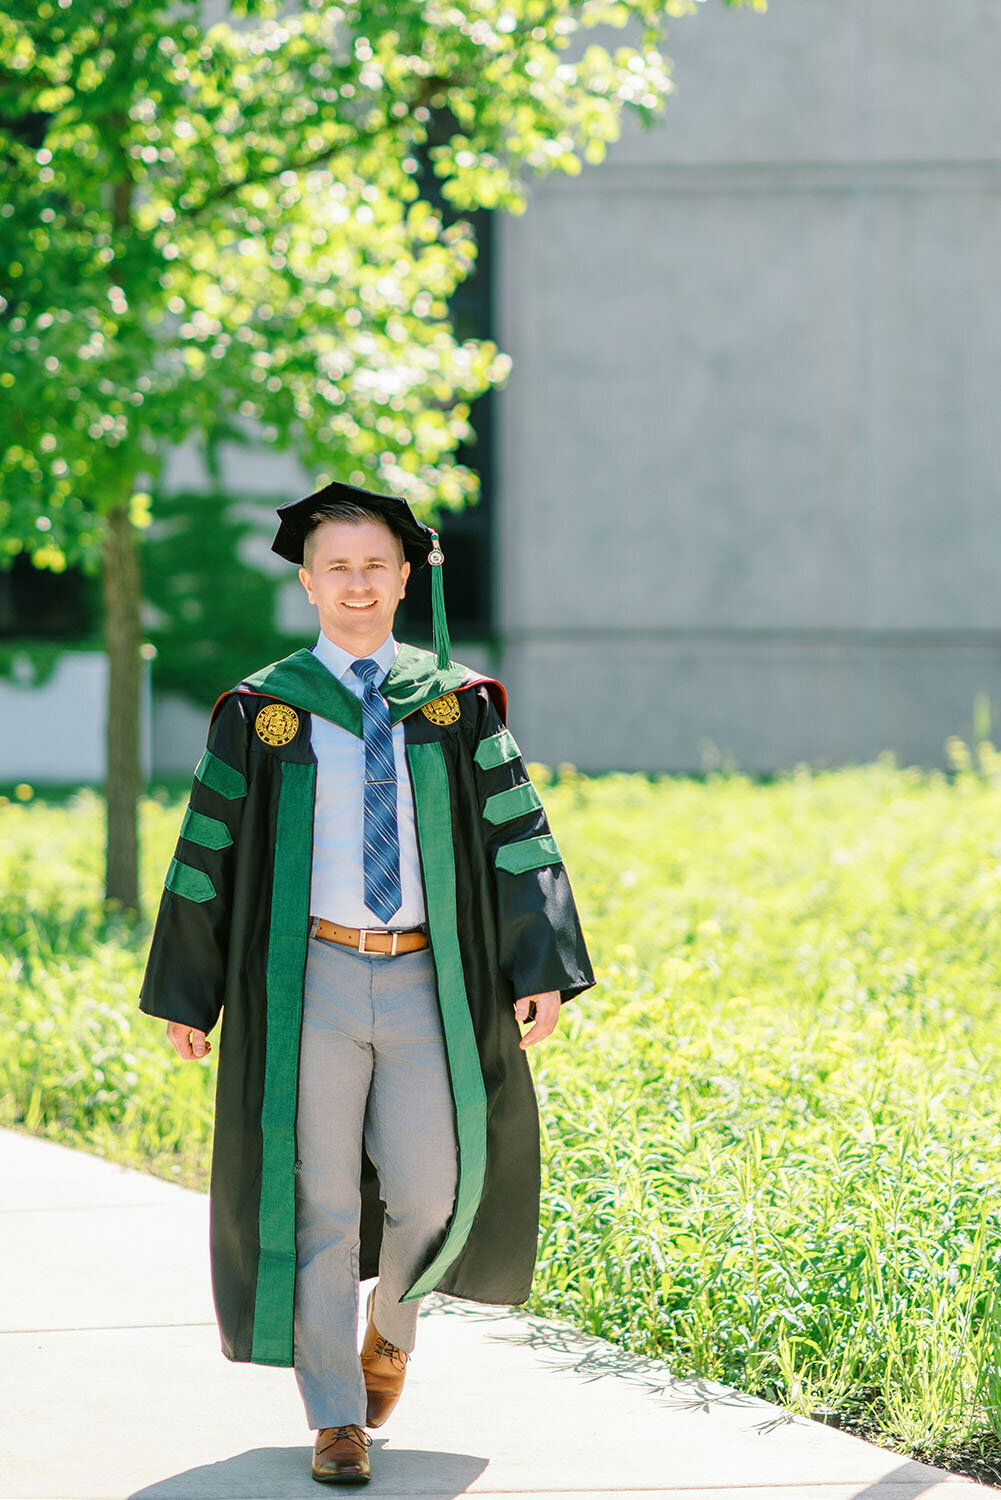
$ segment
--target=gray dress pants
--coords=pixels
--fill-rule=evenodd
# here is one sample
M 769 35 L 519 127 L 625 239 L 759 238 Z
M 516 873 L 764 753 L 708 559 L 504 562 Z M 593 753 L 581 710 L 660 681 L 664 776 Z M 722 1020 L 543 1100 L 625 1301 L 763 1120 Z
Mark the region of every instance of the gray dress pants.
M 378 1172 L 386 1216 L 372 1318 L 384 1338 L 408 1352 L 414 1347 L 419 1302 L 398 1302 L 441 1243 L 454 1206 L 458 1176 L 454 1113 L 430 949 L 395 956 L 361 955 L 348 948 L 311 937 L 308 945 L 299 1072 L 296 1209 L 297 1266 L 294 1333 L 294 1365 L 310 1428 L 365 1423 L 366 1397 L 357 1344 L 360 1226 L 360 1181 L 362 1140 Z

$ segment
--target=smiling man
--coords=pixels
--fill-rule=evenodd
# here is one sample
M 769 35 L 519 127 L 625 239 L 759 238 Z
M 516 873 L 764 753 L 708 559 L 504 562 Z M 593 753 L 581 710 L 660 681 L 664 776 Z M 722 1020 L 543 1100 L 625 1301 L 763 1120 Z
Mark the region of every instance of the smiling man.
M 217 702 L 164 890 L 142 992 L 141 1009 L 167 1021 L 168 1038 L 183 1059 L 205 1057 L 222 1013 L 210 1214 L 213 1285 L 224 1354 L 235 1360 L 294 1367 L 314 1444 L 312 1476 L 324 1483 L 364 1484 L 370 1475 L 367 1430 L 385 1422 L 402 1391 L 421 1298 L 431 1289 L 480 1302 L 520 1304 L 530 1291 L 538 1228 L 539 1155 L 537 1114 L 526 1050 L 554 1031 L 562 1004 L 594 981 L 562 860 L 506 719 L 501 684 L 450 661 L 437 536 L 402 501 L 337 483 L 281 509 L 274 551 L 294 564 L 320 623 L 317 645 L 251 675 Z M 433 566 L 435 653 L 396 643 L 391 628 L 412 571 L 427 562 Z M 357 1349 L 359 1280 L 374 1277 L 362 1347 Z

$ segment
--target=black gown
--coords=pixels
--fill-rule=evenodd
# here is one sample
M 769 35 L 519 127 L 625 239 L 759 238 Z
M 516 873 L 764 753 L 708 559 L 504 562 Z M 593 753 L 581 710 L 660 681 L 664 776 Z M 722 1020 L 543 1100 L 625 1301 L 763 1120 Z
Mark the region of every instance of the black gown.
M 362 737 L 361 702 L 305 649 L 251 676 L 218 701 L 166 881 L 141 994 L 143 1012 L 209 1032 L 222 1012 L 211 1188 L 212 1279 L 223 1350 L 233 1360 L 291 1366 L 295 1269 L 295 1129 L 302 995 L 307 946 L 316 760 L 310 745 L 310 715 L 317 714 Z M 539 1139 L 534 1088 L 513 1010 L 513 999 L 556 989 L 567 1000 L 594 983 L 567 875 L 537 794 L 504 721 L 505 695 L 501 685 L 456 664 L 439 670 L 434 655 L 403 644 L 381 690 L 404 728 L 430 937 L 455 1111 L 460 1166 L 455 1205 L 443 1241 L 406 1294 L 407 1301 L 433 1290 L 485 1303 L 518 1304 L 530 1291 L 538 1235 Z M 361 1275 L 376 1273 L 384 1214 L 375 1173 L 366 1155 L 363 1162 Z

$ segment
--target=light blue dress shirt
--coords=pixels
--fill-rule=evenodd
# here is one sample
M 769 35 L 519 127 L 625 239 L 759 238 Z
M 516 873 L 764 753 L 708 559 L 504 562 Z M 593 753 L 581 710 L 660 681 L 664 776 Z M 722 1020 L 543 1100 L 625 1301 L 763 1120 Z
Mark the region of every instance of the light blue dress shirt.
M 363 836 L 364 808 L 364 742 L 344 729 L 314 714 L 311 723 L 311 745 L 317 760 L 315 811 L 310 914 L 350 927 L 383 929 L 386 925 L 364 905 Z M 410 930 L 425 923 L 425 909 L 416 837 L 412 790 L 406 762 L 403 724 L 397 724 L 392 731 L 396 775 L 402 905 L 389 922 L 390 930 Z M 358 698 L 362 697 L 364 684 L 350 669 L 356 658 L 321 632 L 313 651 L 320 661 Z M 391 634 L 371 656 L 386 675 L 393 663 L 399 647 Z

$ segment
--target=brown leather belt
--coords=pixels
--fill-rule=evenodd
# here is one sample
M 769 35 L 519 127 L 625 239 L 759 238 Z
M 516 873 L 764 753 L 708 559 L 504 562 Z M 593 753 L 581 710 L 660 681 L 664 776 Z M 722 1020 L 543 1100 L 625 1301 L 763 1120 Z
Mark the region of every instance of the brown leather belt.
M 393 956 L 422 949 L 428 946 L 428 935 L 420 929 L 397 932 L 368 929 L 353 929 L 316 917 L 310 917 L 309 935 L 349 947 L 362 954 L 373 953 Z

